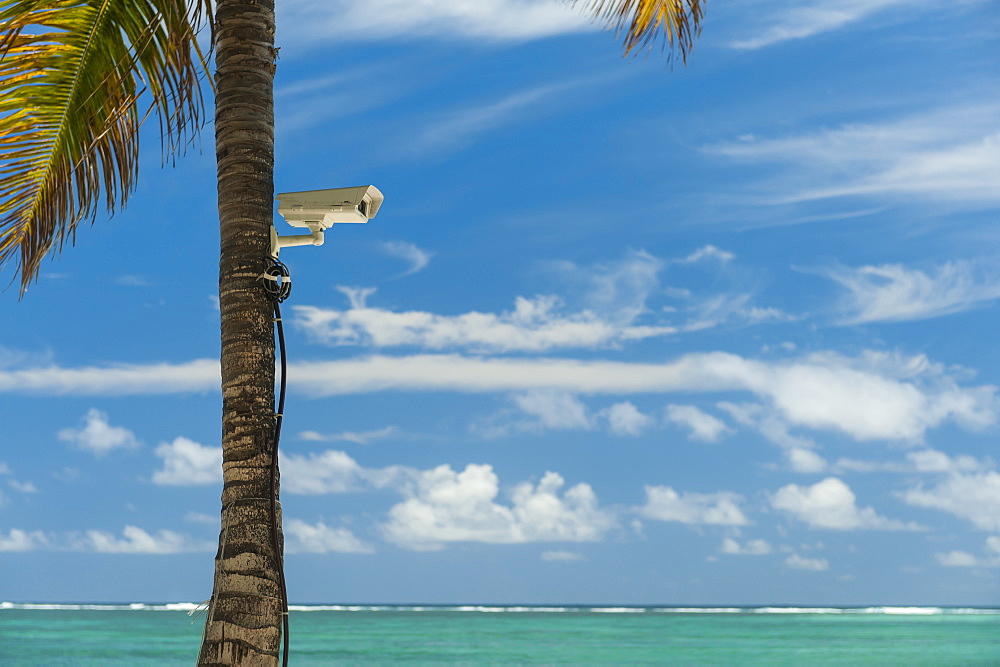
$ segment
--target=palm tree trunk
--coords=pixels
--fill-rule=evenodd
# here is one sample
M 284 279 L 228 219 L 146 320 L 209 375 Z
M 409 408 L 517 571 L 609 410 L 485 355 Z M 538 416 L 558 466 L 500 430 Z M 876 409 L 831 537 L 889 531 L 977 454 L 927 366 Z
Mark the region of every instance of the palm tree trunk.
M 273 141 L 274 9 L 273 0 L 218 0 L 216 14 L 216 142 L 221 245 L 219 294 L 221 315 L 223 423 L 223 464 L 222 523 L 219 548 L 215 562 L 214 586 L 198 664 L 277 664 L 283 609 L 279 576 L 280 556 L 275 552 L 270 509 L 272 449 L 275 417 L 274 398 L 274 352 L 272 306 L 258 280 L 266 266 L 273 201 Z

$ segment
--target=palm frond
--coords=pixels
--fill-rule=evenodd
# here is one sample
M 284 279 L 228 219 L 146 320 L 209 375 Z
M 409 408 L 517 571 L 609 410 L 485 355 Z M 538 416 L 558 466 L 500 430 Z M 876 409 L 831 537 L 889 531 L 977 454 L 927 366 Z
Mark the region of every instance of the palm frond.
M 41 260 L 50 249 L 61 250 L 67 240 L 72 241 L 80 221 L 93 218 L 102 200 L 109 213 L 123 206 L 134 186 L 138 168 L 138 129 L 152 109 L 159 116 L 165 156 L 178 152 L 198 131 L 203 108 L 199 79 L 207 69 L 206 58 L 197 45 L 197 32 L 206 21 L 211 26 L 209 0 L 129 0 L 0 0 L 0 268 L 16 261 L 22 294 L 37 274 Z M 140 109 L 141 94 L 148 93 L 149 109 Z
M 597 18 L 607 22 L 623 40 L 626 55 L 637 47 L 644 48 L 651 45 L 658 37 L 664 40 L 663 46 L 680 54 L 684 63 L 693 45 L 693 40 L 701 31 L 704 0 L 570 0 L 575 4 L 582 4 Z

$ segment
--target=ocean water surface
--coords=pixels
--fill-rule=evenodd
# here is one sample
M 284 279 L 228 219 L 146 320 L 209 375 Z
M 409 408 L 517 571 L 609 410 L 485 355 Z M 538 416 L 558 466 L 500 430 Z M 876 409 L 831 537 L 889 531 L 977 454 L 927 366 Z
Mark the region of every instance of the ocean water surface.
M 880 607 L 835 608 L 769 607 L 682 607 L 295 605 L 290 610 L 291 665 L 316 665 L 403 662 L 421 664 L 474 663 L 754 665 L 1000 665 L 1000 608 Z M 0 665 L 151 665 L 194 664 L 205 617 L 195 604 L 36 604 L 0 602 Z

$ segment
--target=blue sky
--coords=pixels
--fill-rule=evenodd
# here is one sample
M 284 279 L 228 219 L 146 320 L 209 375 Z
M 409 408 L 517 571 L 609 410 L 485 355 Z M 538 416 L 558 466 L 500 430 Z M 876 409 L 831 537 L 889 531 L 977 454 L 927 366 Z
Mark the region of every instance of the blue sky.
M 1000 472 L 997 465 L 1000 365 L 996 336 L 1000 290 L 1000 151 L 996 7 L 983 0 L 732 1 L 708 3 L 705 28 L 686 67 L 653 55 L 622 59 L 615 39 L 557 0 L 279 2 L 276 192 L 375 184 L 387 199 L 371 224 L 334 227 L 322 248 L 290 248 L 281 253 L 295 279 L 286 310 L 290 364 L 282 466 L 289 595 L 293 602 L 427 602 L 703 604 L 1000 604 Z M 217 231 L 211 130 L 200 149 L 162 169 L 153 124 L 147 129 L 140 187 L 126 210 L 85 229 L 19 302 L 15 287 L 1 295 L 0 599 L 15 601 L 199 601 L 209 596 L 221 490 L 216 287 Z

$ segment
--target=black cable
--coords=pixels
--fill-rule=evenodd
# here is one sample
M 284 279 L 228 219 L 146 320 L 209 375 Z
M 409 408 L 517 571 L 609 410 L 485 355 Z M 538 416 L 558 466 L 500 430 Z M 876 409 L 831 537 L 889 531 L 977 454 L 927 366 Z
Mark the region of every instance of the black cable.
M 280 359 L 280 379 L 271 462 L 270 489 L 270 515 L 272 523 L 272 545 L 276 562 L 282 607 L 282 623 L 283 647 L 282 666 L 287 667 L 289 650 L 289 627 L 287 589 L 284 574 L 283 557 L 278 538 L 279 530 L 277 507 L 278 451 L 286 395 L 287 359 L 283 326 L 280 308 L 280 303 L 287 299 L 291 291 L 290 273 L 287 267 L 276 258 L 272 258 L 271 263 L 262 276 L 265 290 L 273 303 L 274 316 Z

